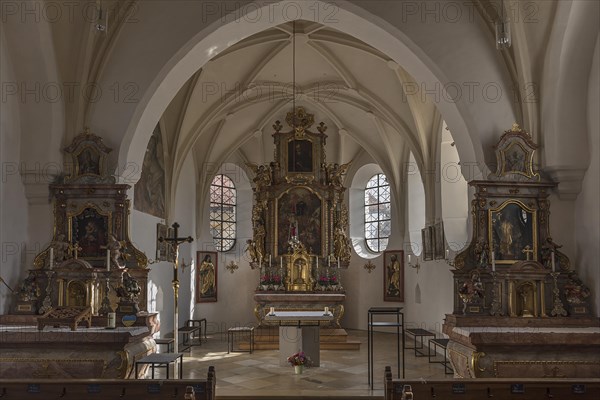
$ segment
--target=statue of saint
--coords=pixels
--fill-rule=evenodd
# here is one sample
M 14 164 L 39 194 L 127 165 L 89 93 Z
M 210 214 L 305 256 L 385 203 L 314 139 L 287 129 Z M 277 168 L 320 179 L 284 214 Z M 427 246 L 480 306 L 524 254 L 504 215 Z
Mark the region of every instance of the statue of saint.
M 119 263 L 119 259 L 121 256 L 121 250 L 123 246 L 121 242 L 117 240 L 116 236 L 114 234 L 110 234 L 108 238 L 108 243 L 106 247 L 110 253 L 110 263 L 112 267 L 123 268 Z
M 251 262 L 259 262 L 262 257 L 262 256 L 257 248 L 256 242 L 251 239 L 248 239 L 246 243 L 247 243 L 247 245 L 245 251 L 248 255 L 250 259 Z
M 350 258 L 351 252 L 349 241 L 345 233 L 341 227 L 337 227 L 335 231 L 334 240 L 334 256 L 339 259 L 345 261 Z
M 70 249 L 69 243 L 65 241 L 65 235 L 61 233 L 57 236 L 56 240 L 51 243 L 51 246 L 54 250 L 54 263 L 60 263 L 64 261 L 69 258 L 69 247 Z

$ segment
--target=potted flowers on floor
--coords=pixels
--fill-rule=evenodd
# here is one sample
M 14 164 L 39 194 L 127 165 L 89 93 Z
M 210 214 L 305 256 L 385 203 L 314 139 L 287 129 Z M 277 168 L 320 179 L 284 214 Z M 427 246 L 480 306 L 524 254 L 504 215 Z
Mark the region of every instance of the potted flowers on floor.
M 294 365 L 295 373 L 298 374 L 302 374 L 304 366 L 308 366 L 310 362 L 310 360 L 305 354 L 302 350 L 288 357 L 287 360 L 293 367 Z

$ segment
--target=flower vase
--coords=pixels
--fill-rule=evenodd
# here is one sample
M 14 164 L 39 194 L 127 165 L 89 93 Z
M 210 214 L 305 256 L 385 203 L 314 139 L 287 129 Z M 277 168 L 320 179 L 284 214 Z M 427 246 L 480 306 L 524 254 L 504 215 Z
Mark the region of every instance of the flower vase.
M 303 372 L 303 365 L 296 365 L 294 366 L 295 372 L 295 374 L 302 374 Z

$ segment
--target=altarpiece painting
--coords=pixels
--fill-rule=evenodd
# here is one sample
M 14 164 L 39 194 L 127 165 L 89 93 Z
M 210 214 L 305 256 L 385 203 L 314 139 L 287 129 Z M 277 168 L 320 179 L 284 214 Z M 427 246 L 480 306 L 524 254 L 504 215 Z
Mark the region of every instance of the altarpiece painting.
M 165 168 L 161 130 L 159 125 L 157 125 L 150 138 L 143 161 L 140 178 L 134 187 L 134 208 L 142 212 L 161 218 L 166 218 L 166 204 L 165 196 L 166 192 L 165 183 Z

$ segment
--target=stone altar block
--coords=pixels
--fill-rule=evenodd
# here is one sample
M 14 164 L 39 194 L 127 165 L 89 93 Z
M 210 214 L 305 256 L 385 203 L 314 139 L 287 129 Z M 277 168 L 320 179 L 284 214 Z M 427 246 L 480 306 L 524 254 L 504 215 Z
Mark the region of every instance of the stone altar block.
M 311 366 L 316 367 L 320 366 L 320 339 L 319 326 L 323 323 L 327 324 L 333 317 L 332 313 L 325 314 L 321 311 L 279 311 L 272 314 L 265 315 L 265 320 L 279 322 L 279 366 L 288 366 L 287 358 L 299 351 L 303 351 L 311 361 Z

